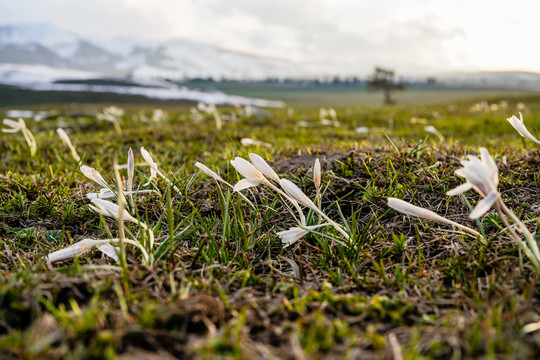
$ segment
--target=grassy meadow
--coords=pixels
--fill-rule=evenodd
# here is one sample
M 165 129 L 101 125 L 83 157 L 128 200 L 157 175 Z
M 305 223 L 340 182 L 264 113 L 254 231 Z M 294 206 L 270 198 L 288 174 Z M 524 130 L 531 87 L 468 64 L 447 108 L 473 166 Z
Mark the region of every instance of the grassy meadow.
M 330 107 L 327 102 L 299 100 L 282 109 L 264 109 L 265 114 L 247 114 L 243 108 L 217 107 L 224 124 L 218 130 L 214 116 L 186 105 L 117 105 L 125 111 L 107 119 L 101 114 L 109 104 L 74 104 L 24 106 L 36 112 L 44 111 L 42 120 L 26 119 L 26 126 L 35 138 L 36 152 L 32 157 L 22 132 L 0 134 L 0 359 L 217 359 L 531 359 L 540 357 L 540 294 L 537 269 L 511 236 L 524 233 L 515 226 L 509 231 L 503 217 L 492 209 L 475 221 L 468 215 L 482 197 L 473 190 L 449 198 L 445 193 L 466 181 L 454 173 L 467 155 L 478 155 L 481 145 L 489 150 L 499 170 L 498 189 L 501 198 L 535 236 L 540 218 L 540 153 L 535 143 L 520 136 L 506 119 L 520 111 L 530 132 L 537 137 L 540 124 L 540 94 L 476 94 L 480 97 L 468 100 L 439 99 L 437 103 L 415 103 L 387 106 L 358 104 L 351 99 L 334 102 L 338 125 L 330 116 L 320 117 L 320 106 Z M 287 247 L 277 234 L 299 225 L 300 217 L 289 192 L 281 193 L 263 184 L 237 192 L 199 170 L 194 164 L 200 161 L 233 186 L 244 178 L 230 162 L 238 156 L 249 160 L 249 153 L 259 154 L 283 178 L 294 182 L 316 205 L 317 210 L 298 201 L 306 220 L 301 227 L 329 223 L 317 209 L 338 225 L 315 228 Z M 114 192 L 130 182 L 125 167 L 130 147 L 134 154 L 133 193 L 118 201 L 132 219 L 124 222 L 93 210 L 86 194 L 99 192 L 101 187 L 82 173 L 81 164 L 95 168 Z M 121 251 L 117 262 L 94 247 L 70 259 L 49 263 L 46 256 L 85 239 L 118 239 Z M 402 199 L 478 231 L 483 236 L 475 236 L 447 224 L 405 215 L 388 207 L 388 197 Z M 65 129 L 80 158 L 78 162 L 56 132 L 58 127 Z M 150 180 L 152 170 L 141 154 L 141 146 L 149 152 L 161 174 Z M 322 171 L 319 197 L 313 167 L 318 157 Z M 264 142 L 243 146 L 242 138 Z M 268 183 L 279 188 L 267 173 Z M 124 242 L 131 238 L 138 246 Z M 433 126 L 438 134 L 424 127 Z

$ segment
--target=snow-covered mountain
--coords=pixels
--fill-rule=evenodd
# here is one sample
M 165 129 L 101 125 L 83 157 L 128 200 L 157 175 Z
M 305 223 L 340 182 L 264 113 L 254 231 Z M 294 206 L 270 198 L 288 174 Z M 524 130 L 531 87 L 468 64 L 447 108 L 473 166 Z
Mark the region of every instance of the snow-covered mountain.
M 131 38 L 109 39 L 87 39 L 49 24 L 33 24 L 29 25 L 10 25 L 0 26 L 0 63 L 32 65 L 43 65 L 51 67 L 99 73 L 111 77 L 129 77 L 137 79 L 167 78 L 171 79 L 200 78 L 260 79 L 270 76 L 294 76 L 307 71 L 299 65 L 283 60 L 236 52 L 206 44 L 182 39 L 176 39 L 160 42 L 149 42 Z

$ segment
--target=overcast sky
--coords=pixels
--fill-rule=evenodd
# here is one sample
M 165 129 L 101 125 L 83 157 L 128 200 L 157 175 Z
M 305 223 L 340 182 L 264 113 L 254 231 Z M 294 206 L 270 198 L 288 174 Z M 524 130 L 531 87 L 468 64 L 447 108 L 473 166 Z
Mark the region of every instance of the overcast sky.
M 375 65 L 393 67 L 400 73 L 421 74 L 444 71 L 515 70 L 540 71 L 540 47 L 537 42 L 540 31 L 540 2 L 529 0 L 499 1 L 469 0 L 264 0 L 0 0 L 0 24 L 47 22 L 87 37 L 135 36 L 154 39 L 185 38 L 218 45 L 226 48 L 298 61 L 319 64 L 332 73 L 363 72 Z

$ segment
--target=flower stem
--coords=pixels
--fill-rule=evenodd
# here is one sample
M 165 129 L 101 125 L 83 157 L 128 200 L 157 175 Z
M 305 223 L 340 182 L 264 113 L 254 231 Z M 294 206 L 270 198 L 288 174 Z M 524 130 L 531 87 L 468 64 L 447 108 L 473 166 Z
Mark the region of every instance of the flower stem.
M 306 226 L 306 222 L 305 217 L 302 210 L 299 205 L 298 202 L 288 195 L 283 191 L 274 185 L 270 182 L 266 180 L 267 181 L 263 181 L 263 185 L 264 184 L 281 195 L 288 199 L 295 207 L 298 213 L 300 218 L 301 226 Z
M 540 258 L 538 258 L 532 253 L 530 248 L 527 246 L 527 242 L 524 242 L 520 237 L 514 230 L 508 221 L 507 217 L 506 217 L 504 209 L 508 210 L 514 216 L 513 220 L 517 218 L 505 205 L 499 197 L 495 204 L 495 208 L 504 224 L 509 231 L 511 236 L 524 252 L 526 256 L 530 259 L 537 271 L 540 271 Z M 518 220 L 517 224 L 522 222 Z
M 540 251 L 538 245 L 533 236 L 528 229 L 517 217 L 503 202 L 499 199 L 500 206 L 503 211 L 507 213 L 510 217 L 519 227 L 521 231 L 525 236 L 529 249 L 533 252 L 536 262 L 540 267 Z

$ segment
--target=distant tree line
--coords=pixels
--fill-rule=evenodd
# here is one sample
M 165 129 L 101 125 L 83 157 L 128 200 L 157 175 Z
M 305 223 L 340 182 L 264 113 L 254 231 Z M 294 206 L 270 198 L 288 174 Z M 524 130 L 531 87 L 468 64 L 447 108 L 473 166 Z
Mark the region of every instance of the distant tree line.
M 261 84 L 276 85 L 290 85 L 296 87 L 342 87 L 361 88 L 365 89 L 371 86 L 372 76 L 363 78 L 359 76 L 333 76 L 335 77 L 307 78 L 286 78 L 270 77 L 263 79 L 229 79 L 225 78 L 215 79 L 211 77 L 203 78 L 192 78 L 182 81 L 183 84 L 202 84 L 225 83 Z M 399 77 L 394 81 L 404 87 L 425 86 L 435 86 L 439 85 L 435 78 L 430 78 L 410 80 L 404 77 Z

